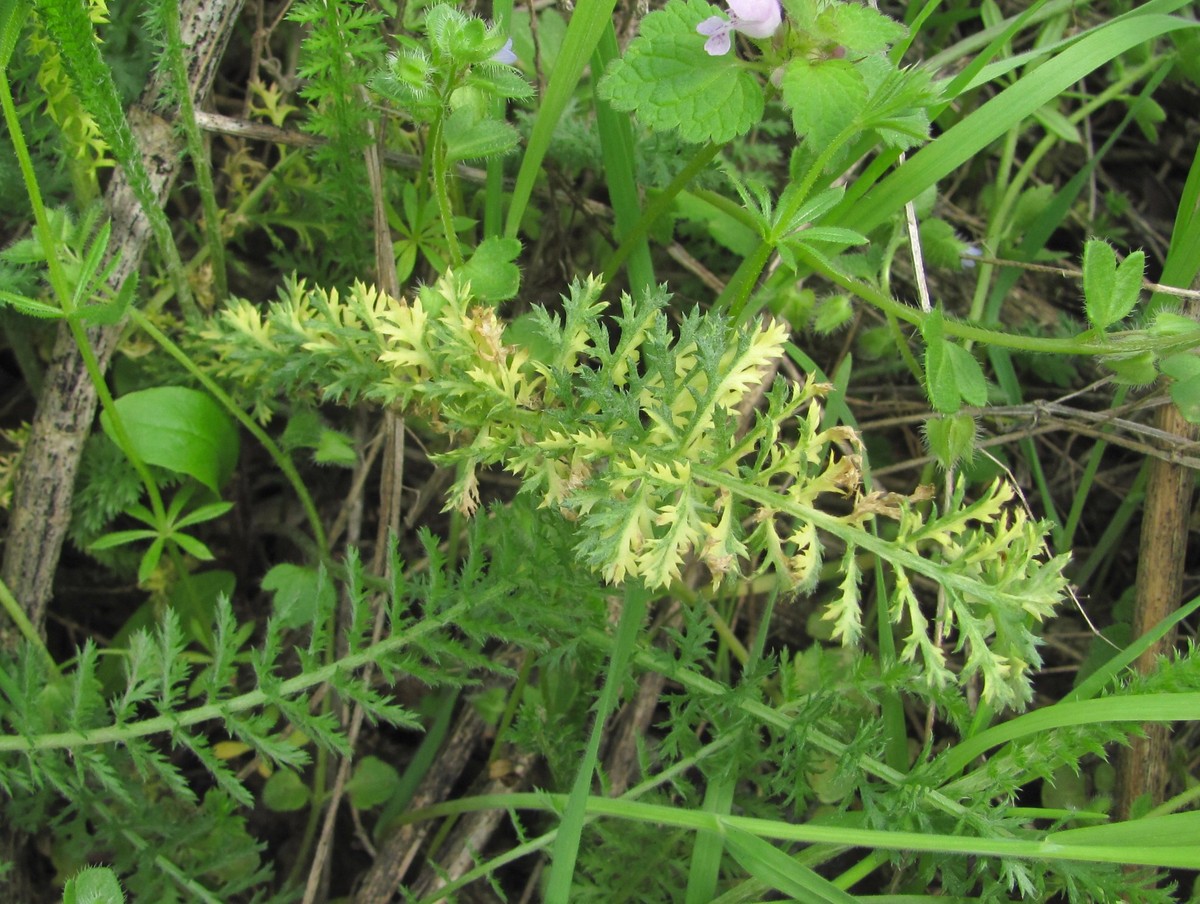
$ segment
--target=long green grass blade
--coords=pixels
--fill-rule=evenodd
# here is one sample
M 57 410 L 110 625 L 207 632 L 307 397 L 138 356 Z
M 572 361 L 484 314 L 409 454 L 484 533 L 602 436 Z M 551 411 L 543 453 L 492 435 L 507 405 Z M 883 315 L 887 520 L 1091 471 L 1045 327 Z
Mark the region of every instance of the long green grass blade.
M 580 81 L 585 67 L 597 47 L 606 27 L 610 27 L 616 0 L 580 0 L 573 13 L 554 69 L 541 104 L 515 183 L 506 221 L 505 236 L 516 236 L 558 121 Z
M 1045 838 L 981 837 L 962 834 L 866 829 L 853 826 L 790 822 L 738 816 L 718 816 L 702 811 L 621 799 L 590 797 L 585 804 L 588 815 L 622 819 L 660 826 L 729 833 L 732 828 L 763 839 L 888 850 L 1053 861 L 1072 861 L 1189 869 L 1200 868 L 1200 845 L 1134 846 L 1118 843 L 1076 843 L 1067 835 L 1067 843 L 1057 843 L 1054 833 Z M 565 794 L 517 793 L 462 798 L 429 807 L 413 815 L 425 819 L 498 808 L 540 811 L 551 811 L 566 804 Z
M 716 895 L 724 843 L 724 838 L 716 833 L 697 833 L 693 845 L 688 881 L 684 899 L 685 904 L 708 904 Z M 734 797 L 734 782 L 730 780 L 710 780 L 705 793 L 704 809 L 712 813 L 729 814 Z
M 1008 130 L 1092 72 L 1137 45 L 1177 30 L 1197 27 L 1196 21 L 1159 14 L 1149 14 L 1111 22 L 1098 28 L 977 109 L 898 167 L 843 215 L 838 224 L 865 233 L 869 232 L 938 181 L 979 153 Z
M 725 835 L 726 846 L 737 861 L 751 876 L 796 899 L 817 904 L 856 904 L 856 899 L 824 879 L 811 869 L 797 862 L 774 846 L 758 837 L 735 828 L 728 828 Z
M 1200 720 L 1200 693 L 1134 695 L 1061 703 L 1031 712 L 993 727 L 961 742 L 940 759 L 947 775 L 955 775 L 973 760 L 988 750 L 1001 744 L 1024 737 L 1069 726 L 1111 722 L 1163 722 Z
M 604 167 L 604 176 L 614 214 L 618 243 L 633 232 L 641 218 L 641 207 L 636 180 L 636 162 L 634 152 L 634 137 L 629 115 L 615 110 L 595 94 L 593 81 L 594 105 Z M 648 241 L 644 235 L 635 239 L 628 261 L 628 274 L 634 296 L 638 297 L 653 288 L 655 279 Z M 604 32 L 593 56 L 593 68 L 597 73 L 620 54 L 615 33 L 610 22 Z

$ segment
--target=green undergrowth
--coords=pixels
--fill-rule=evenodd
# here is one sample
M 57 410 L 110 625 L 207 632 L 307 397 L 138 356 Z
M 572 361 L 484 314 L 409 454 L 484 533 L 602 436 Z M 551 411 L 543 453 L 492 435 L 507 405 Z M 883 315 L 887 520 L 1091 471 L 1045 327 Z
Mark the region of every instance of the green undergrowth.
M 1157 398 L 1200 422 L 1200 335 L 1186 291 L 1200 270 L 1200 154 L 1194 146 L 1200 29 L 1189 2 L 869 5 L 833 0 L 667 0 L 641 12 L 603 0 L 545 9 L 305 0 L 279 11 L 253 3 L 216 81 L 217 104 L 188 96 L 187 4 L 154 0 L 138 22 L 118 0 L 0 2 L 4 167 L 25 189 L 1 196 L 13 223 L 0 256 L 1 323 L 27 399 L 57 373 L 52 343 L 76 350 L 101 407 L 84 449 L 51 617 L 33 624 L 25 585 L 0 586 L 13 643 L 0 654 L 0 780 L 12 879 L 66 902 L 347 900 L 412 829 L 436 828 L 398 884 L 405 899 L 593 901 L 1183 901 L 1199 868 L 1191 732 L 1180 729 L 1166 795 L 1118 813 L 1110 758 L 1147 724 L 1200 719 L 1200 659 L 1190 641 L 1146 672 L 1136 658 L 1200 606 L 1195 600 L 1140 638 L 1120 594 L 1132 581 L 1129 528 L 1146 478 L 1114 501 L 1102 460 L 1110 442 L 1143 471 L 1149 448 L 1129 437 L 1128 401 Z M 177 124 L 182 176 L 165 208 L 157 205 L 122 88 L 148 56 L 163 93 L 154 112 Z M 116 167 L 148 213 L 148 250 L 114 231 L 102 196 Z M 1141 159 L 1163 187 L 1156 224 L 1115 178 L 1120 153 Z M 32 469 L 25 427 L 10 424 L 0 470 L 6 489 Z M 1081 464 L 1039 440 L 1038 415 L 1077 431 Z M 443 856 L 447 835 L 502 812 L 456 862 Z M 214 137 L 199 109 L 238 111 L 246 137 Z M 473 760 L 443 746 L 474 715 Z M 121 333 L 108 373 L 95 352 L 101 329 Z M 147 250 L 139 275 L 115 285 L 120 257 Z M 417 789 L 441 776 L 450 789 L 433 798 Z

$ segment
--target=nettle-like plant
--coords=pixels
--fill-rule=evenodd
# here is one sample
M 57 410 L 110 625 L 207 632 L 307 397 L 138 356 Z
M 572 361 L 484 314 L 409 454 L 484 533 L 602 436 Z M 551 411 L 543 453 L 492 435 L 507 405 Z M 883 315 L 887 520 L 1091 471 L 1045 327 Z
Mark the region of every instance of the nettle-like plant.
M 888 146 L 908 148 L 928 137 L 929 119 L 926 108 L 940 98 L 926 70 L 900 68 L 888 57 L 888 49 L 907 35 L 904 26 L 873 8 L 848 3 L 828 4 L 810 0 L 794 0 L 781 7 L 777 0 L 736 0 L 725 15 L 712 15 L 714 8 L 703 0 L 673 0 L 641 21 L 639 35 L 622 58 L 611 66 L 600 84 L 600 93 L 619 109 L 636 110 L 639 119 L 656 129 L 673 129 L 690 142 L 725 142 L 746 133 L 763 118 L 766 97 L 774 93 L 787 107 L 796 130 L 812 148 L 821 148 L 827 162 L 844 157 L 848 141 L 871 129 Z M 730 50 L 737 35 L 749 39 L 757 56 L 749 60 Z

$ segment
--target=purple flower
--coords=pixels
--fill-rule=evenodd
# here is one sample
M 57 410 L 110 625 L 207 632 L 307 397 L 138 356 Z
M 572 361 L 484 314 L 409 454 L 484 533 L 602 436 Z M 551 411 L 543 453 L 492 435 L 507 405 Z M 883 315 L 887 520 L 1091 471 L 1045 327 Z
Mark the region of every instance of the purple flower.
M 503 47 L 492 56 L 490 60 L 504 64 L 512 65 L 517 63 L 518 58 L 512 50 L 513 39 L 510 37 L 506 42 Z
M 738 31 L 750 38 L 763 39 L 771 37 L 778 29 L 783 19 L 779 0 L 727 0 L 730 12 L 728 21 L 716 15 L 707 19 L 697 25 L 697 32 L 709 37 L 704 46 L 706 53 L 714 56 L 727 54 L 731 46 L 731 32 Z

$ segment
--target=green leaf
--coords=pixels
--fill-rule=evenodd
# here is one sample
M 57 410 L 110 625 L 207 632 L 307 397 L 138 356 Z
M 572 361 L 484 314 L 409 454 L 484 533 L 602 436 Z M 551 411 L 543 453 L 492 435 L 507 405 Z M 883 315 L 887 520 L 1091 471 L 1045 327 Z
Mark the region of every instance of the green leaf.
M 1080 144 L 1082 140 L 1078 128 L 1053 106 L 1048 105 L 1035 112 L 1034 117 L 1048 132 L 1056 136 L 1066 143 Z
M 857 122 L 869 96 L 867 86 L 855 65 L 844 59 L 831 59 L 815 63 L 801 57 L 789 63 L 782 79 L 782 95 L 784 103 L 791 109 L 795 131 L 813 147 L 821 148 L 831 143 L 849 124 Z
M 129 393 L 116 400 L 116 408 L 135 451 L 144 461 L 194 478 L 217 493 L 232 473 L 237 461 L 239 437 L 234 423 L 220 406 L 207 394 L 185 387 L 164 386 Z M 101 414 L 101 424 L 107 436 L 117 442 L 108 412 Z
M 1164 34 L 1183 29 L 1195 30 L 1195 23 L 1188 18 L 1163 15 L 1150 4 L 1141 4 L 1129 13 L 1093 29 L 1040 65 L 1028 68 L 1023 77 L 952 126 L 894 170 L 865 195 L 855 197 L 853 205 L 843 205 L 840 224 L 868 234 L 914 198 L 978 154 L 1007 131 L 1115 57 L 1136 46 Z
M 987 401 L 986 379 L 977 360 L 965 349 L 942 336 L 943 319 L 940 311 L 933 311 L 922 326 L 927 345 L 925 360 L 927 392 L 934 409 L 943 414 L 952 414 L 958 411 L 963 401 L 976 406 L 984 406 Z
M 179 545 L 186 553 L 201 561 L 212 561 L 215 557 L 209 548 L 201 541 L 189 535 L 181 533 L 174 533 L 171 537 L 172 541 Z
M 820 876 L 808 867 L 790 857 L 766 841 L 752 834 L 730 827 L 725 827 L 725 846 L 731 855 L 752 877 L 797 900 L 817 904 L 855 904 L 856 899 Z
M 273 593 L 273 616 L 283 628 L 295 629 L 311 625 L 323 603 L 331 608 L 334 591 L 334 585 L 316 568 L 284 563 L 272 567 L 263 578 L 261 584 L 263 590 Z
M 801 245 L 814 243 L 827 242 L 854 246 L 866 244 L 868 240 L 864 236 L 857 232 L 839 227 L 832 227 L 816 226 L 804 230 L 798 235 L 802 241 L 796 243 Z
M 1155 337 L 1176 337 L 1195 333 L 1200 330 L 1200 324 L 1190 317 L 1165 310 L 1158 312 L 1147 328 L 1148 332 Z
M 815 332 L 822 335 L 828 335 L 840 329 L 848 323 L 853 316 L 854 311 L 848 296 L 840 293 L 824 299 L 815 307 L 810 325 Z
M 696 32 L 696 26 L 715 11 L 701 0 L 671 0 L 664 9 L 649 14 L 643 21 L 639 36 L 630 45 L 623 58 L 613 62 L 597 87 L 600 97 L 619 110 L 635 112 L 639 119 L 652 129 L 677 132 L 685 141 L 696 143 L 724 143 L 748 131 L 762 116 L 764 107 L 763 90 L 759 80 L 732 54 L 711 57 L 704 49 L 705 38 Z
M 542 165 L 560 118 L 573 97 L 584 70 L 605 30 L 612 28 L 612 16 L 617 0 L 582 0 L 576 4 L 562 42 L 554 70 L 540 99 L 539 109 L 523 155 L 508 207 L 504 232 L 506 237 L 515 237 L 521 227 L 535 183 L 542 177 Z
M 7 69 L 31 5 L 21 0 L 4 0 L 0 5 L 0 68 Z
M 517 239 L 492 236 L 481 243 L 459 272 L 470 281 L 473 296 L 481 300 L 499 302 L 513 298 L 517 293 L 520 283 L 520 268 L 513 262 L 520 253 L 521 243 Z
M 43 319 L 61 319 L 65 316 L 62 310 L 56 306 L 52 305 L 15 293 L 0 290 L 0 303 L 10 306 L 19 312 L 27 315 Z
M 159 563 L 164 549 L 164 538 L 156 536 L 141 559 L 137 574 L 138 585 L 143 585 L 147 582 Z
M 108 533 L 99 538 L 89 545 L 89 549 L 99 551 L 113 548 L 142 540 L 152 539 L 158 535 L 156 531 L 150 530 L 126 530 Z
M 1169 393 L 1172 400 L 1189 423 L 1200 423 L 1200 357 L 1189 353 L 1183 353 L 1169 356 L 1161 362 L 1161 371 L 1172 378 Z
M 905 26 L 872 8 L 855 4 L 837 4 L 820 15 L 820 24 L 826 36 L 855 54 L 869 54 L 884 50 L 907 34 Z
M 783 222 L 784 213 L 793 209 L 797 192 L 797 187 L 794 183 L 781 194 L 777 208 L 778 213 L 771 227 L 771 237 L 776 238 L 791 235 L 802 227 L 815 221 L 835 206 L 845 194 L 844 187 L 838 186 L 824 191 L 814 196 L 806 197 L 797 209 Z M 846 230 L 840 230 L 851 235 L 858 235 Z M 805 237 L 809 237 L 807 229 Z
M 454 111 L 445 122 L 444 126 L 447 160 L 452 163 L 470 159 L 487 158 L 505 155 L 515 149 L 521 138 L 513 126 L 500 120 L 480 116 L 468 105 Z
M 1115 381 L 1123 385 L 1144 386 L 1154 382 L 1158 375 L 1155 355 L 1151 350 L 1135 354 L 1116 357 L 1104 358 L 1102 363 L 1113 372 Z
M 1083 282 L 1086 315 L 1096 328 L 1104 330 L 1126 318 L 1137 303 L 1141 291 L 1145 262 L 1144 251 L 1132 252 L 1118 267 L 1113 249 L 1107 242 L 1093 239 L 1086 243 L 1083 258 Z
M 181 528 L 191 526 L 219 518 L 230 511 L 234 507 L 232 502 L 218 502 L 200 506 L 173 522 L 174 528 Z
M 75 316 L 82 322 L 93 325 L 110 325 L 118 323 L 124 316 L 135 294 L 137 285 L 137 274 L 133 273 L 127 278 L 118 293 L 109 301 L 97 304 L 87 304 L 81 307 L 75 312 Z
M 518 72 L 506 65 L 496 64 L 484 67 L 477 67 L 472 70 L 466 81 L 467 86 L 493 95 L 500 98 L 513 99 L 525 99 L 533 96 L 533 88 Z
M 310 793 L 308 788 L 296 773 L 288 769 L 280 769 L 271 775 L 262 790 L 262 801 L 270 809 L 277 812 L 292 812 L 302 809 L 309 801 Z
M 970 415 L 961 414 L 945 417 L 932 418 L 925 423 L 926 439 L 930 450 L 938 459 L 940 464 L 948 470 L 961 462 L 969 465 L 974 457 L 976 434 L 976 422 Z
M 862 77 L 868 89 L 869 101 L 858 116 L 863 128 L 873 128 L 885 143 L 898 149 L 907 149 L 928 140 L 930 124 L 928 108 L 940 100 L 940 89 L 933 83 L 930 71 L 922 68 L 898 69 L 892 61 L 883 55 L 867 56 L 856 64 L 856 70 Z
M 924 260 L 929 265 L 954 270 L 962 270 L 962 257 L 968 246 L 957 234 L 951 224 L 939 218 L 929 218 L 920 223 L 919 232 Z
M 353 806 L 359 809 L 368 809 L 386 802 L 392 797 L 400 783 L 400 775 L 393 766 L 373 756 L 367 756 L 357 763 L 353 775 L 345 786 Z
M 116 875 L 110 867 L 89 867 L 82 870 L 66 882 L 63 888 L 62 904 L 124 904 L 125 896 Z
M 330 464 L 350 468 L 354 467 L 357 463 L 358 459 L 352 438 L 341 432 L 331 429 L 323 429 L 320 434 L 313 458 L 319 464 Z

